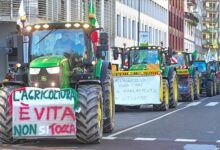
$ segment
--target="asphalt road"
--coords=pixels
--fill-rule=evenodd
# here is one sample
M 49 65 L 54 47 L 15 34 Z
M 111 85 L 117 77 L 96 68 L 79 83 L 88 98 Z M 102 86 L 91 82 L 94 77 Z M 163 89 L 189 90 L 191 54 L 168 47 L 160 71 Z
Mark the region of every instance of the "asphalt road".
M 49 149 L 54 150 L 58 149 L 89 150 L 132 150 L 136 149 L 141 150 L 182 150 L 215 150 L 220 149 L 220 96 L 209 98 L 201 98 L 201 100 L 190 103 L 180 103 L 176 109 L 173 109 L 167 112 L 154 112 L 151 107 L 139 110 L 134 110 L 127 112 L 116 112 L 116 128 L 113 133 L 104 135 L 103 140 L 101 144 L 85 145 L 79 145 L 70 140 L 55 140 L 33 141 L 28 142 L 24 144 L 10 145 L 3 145 L 0 149 L 7 150 L 11 149 L 22 150 L 30 149 L 34 150 L 43 149 Z

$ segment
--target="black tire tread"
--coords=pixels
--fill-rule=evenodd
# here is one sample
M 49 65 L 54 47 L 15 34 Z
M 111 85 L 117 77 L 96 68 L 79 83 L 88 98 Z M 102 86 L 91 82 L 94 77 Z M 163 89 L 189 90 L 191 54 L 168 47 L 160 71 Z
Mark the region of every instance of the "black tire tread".
M 98 102 L 101 101 L 101 105 L 103 105 L 102 94 L 102 90 L 100 85 L 80 85 L 78 88 L 78 100 L 81 111 L 75 115 L 77 120 L 76 123 L 77 131 L 76 135 L 77 137 L 77 141 L 80 143 L 98 143 L 101 141 L 103 129 L 103 121 L 101 124 L 101 128 L 98 128 Z M 103 106 L 101 106 L 102 108 L 103 110 Z

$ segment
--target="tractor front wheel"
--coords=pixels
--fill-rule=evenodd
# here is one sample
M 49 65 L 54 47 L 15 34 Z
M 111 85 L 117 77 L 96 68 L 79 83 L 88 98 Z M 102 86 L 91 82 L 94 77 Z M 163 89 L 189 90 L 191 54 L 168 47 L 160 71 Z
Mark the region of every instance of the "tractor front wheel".
M 79 85 L 78 90 L 78 103 L 81 110 L 80 112 L 76 114 L 77 121 L 76 124 L 77 131 L 76 135 L 77 137 L 77 141 L 80 143 L 100 143 L 101 139 L 102 139 L 103 129 L 103 104 L 102 89 L 100 85 Z
M 113 93 L 113 87 L 112 74 L 110 69 L 108 69 L 107 73 L 106 78 L 102 86 L 103 95 L 103 99 L 104 109 L 103 107 L 104 114 L 103 131 L 106 133 L 112 132 L 113 128 L 114 130 L 115 114 L 115 105 Z
M 181 96 L 183 101 L 193 102 L 194 100 L 194 86 L 193 81 L 190 77 L 188 85 L 188 90 L 187 94 L 182 94 Z
M 194 99 L 197 100 L 200 98 L 200 83 L 199 78 L 198 71 L 196 71 L 193 78 L 194 88 Z
M 170 97 L 169 102 L 169 108 L 176 108 L 178 103 L 178 83 L 177 79 L 176 72 L 173 72 L 173 74 L 170 80 L 169 81 L 169 88 L 170 86 L 169 95 L 169 99 Z
M 0 144 L 9 144 L 13 142 L 12 133 L 12 115 L 10 113 L 11 107 L 10 109 L 8 98 L 11 91 L 17 88 L 20 88 L 20 86 L 16 85 L 17 86 L 13 85 L 15 86 L 11 85 L 13 86 L 6 86 L 1 88 L 0 91 Z
M 213 90 L 214 92 L 213 86 L 213 82 L 211 81 L 207 81 L 207 87 L 206 91 L 207 97 L 212 97 L 213 95 Z
M 161 104 L 157 104 L 153 105 L 153 109 L 156 111 L 167 111 L 169 108 L 169 85 L 167 80 L 163 80 L 163 98 Z

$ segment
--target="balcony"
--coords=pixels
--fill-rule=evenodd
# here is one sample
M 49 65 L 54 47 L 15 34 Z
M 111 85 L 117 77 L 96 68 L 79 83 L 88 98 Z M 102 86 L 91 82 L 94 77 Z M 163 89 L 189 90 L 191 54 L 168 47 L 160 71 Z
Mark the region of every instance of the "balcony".
M 215 18 L 211 17 L 206 17 L 208 16 L 204 17 L 203 18 L 203 22 L 210 23 L 214 23 L 212 24 L 217 23 L 218 23 L 219 19 L 218 16 L 214 17 Z
M 192 6 L 196 5 L 196 0 L 187 0 L 187 4 L 190 6 Z
M 185 12 L 184 11 L 184 15 L 185 19 L 192 23 L 192 25 L 197 26 L 197 25 L 199 21 L 199 20 L 193 13 Z
M 214 7 L 210 6 L 204 5 L 204 7 L 207 12 L 218 13 L 219 11 L 219 5 L 217 4 L 216 3 Z
M 219 2 L 219 0 L 203 0 L 203 2 Z

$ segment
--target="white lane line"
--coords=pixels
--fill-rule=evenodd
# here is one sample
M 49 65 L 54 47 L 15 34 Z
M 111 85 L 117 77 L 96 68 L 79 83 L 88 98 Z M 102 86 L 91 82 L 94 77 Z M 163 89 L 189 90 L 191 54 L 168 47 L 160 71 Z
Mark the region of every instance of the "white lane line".
M 217 140 L 216 143 L 220 143 L 220 140 Z
M 205 105 L 206 106 L 214 106 L 220 103 L 218 102 L 211 102 Z
M 189 106 L 196 106 L 200 104 L 202 102 L 193 102 L 189 104 L 187 105 Z
M 178 106 L 179 105 L 183 104 L 183 102 L 178 102 Z
M 184 107 L 173 111 L 168 113 L 156 118 L 150 120 L 139 124 L 133 126 L 123 130 L 119 131 L 108 136 L 106 137 L 115 137 L 115 136 L 123 133 L 134 129 L 150 123 L 156 121 L 172 114 L 185 109 L 189 107 L 188 105 L 186 106 L 184 106 Z M 200 102 L 201 102 L 207 99 L 208 98 L 203 98 L 205 99 L 201 99 Z
M 114 140 L 118 137 L 102 137 L 102 139 L 107 140 Z
M 155 141 L 157 139 L 155 138 L 136 138 L 133 140 L 140 141 Z
M 114 137 L 115 136 L 123 133 L 134 129 L 150 123 L 156 121 L 172 114 L 185 109 L 189 107 L 189 105 L 185 106 L 184 107 L 173 111 L 168 113 L 156 118 L 150 120 L 139 124 L 133 126 L 123 130 L 119 131 L 108 136 L 109 137 Z M 207 99 L 208 98 L 203 98 L 205 99 L 200 100 L 201 102 Z
M 198 140 L 194 139 L 177 139 L 174 141 L 179 142 L 196 142 Z

